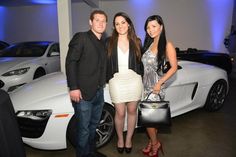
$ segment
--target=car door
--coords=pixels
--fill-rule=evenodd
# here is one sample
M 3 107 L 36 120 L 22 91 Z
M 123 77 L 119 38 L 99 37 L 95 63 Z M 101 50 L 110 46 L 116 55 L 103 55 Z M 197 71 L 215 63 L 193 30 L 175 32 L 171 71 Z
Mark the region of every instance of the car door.
M 60 53 L 59 44 L 57 43 L 55 43 L 51 45 L 48 51 L 47 58 L 47 65 L 46 67 L 47 73 L 51 73 L 53 72 L 60 71 Z
M 189 75 L 191 75 L 191 73 L 187 70 L 185 69 L 185 65 L 181 65 L 180 63 L 179 67 L 182 67 L 178 69 L 175 75 L 173 75 L 171 79 L 169 79 L 166 83 L 166 93 L 165 100 L 166 100 L 170 101 L 170 105 L 172 116 L 176 116 L 184 112 L 188 111 L 192 107 L 194 95 L 198 84 L 196 80 L 193 80 L 189 79 Z

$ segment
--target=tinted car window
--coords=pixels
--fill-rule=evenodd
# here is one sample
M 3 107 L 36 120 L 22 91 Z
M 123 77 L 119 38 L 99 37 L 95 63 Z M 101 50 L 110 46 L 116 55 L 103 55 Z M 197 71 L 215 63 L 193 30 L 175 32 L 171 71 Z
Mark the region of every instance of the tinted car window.
M 37 57 L 42 56 L 45 52 L 48 46 L 48 44 L 15 44 L 17 45 L 13 45 L 7 48 L 0 52 L 0 57 Z
M 5 42 L 1 41 L 0 42 L 0 50 L 1 50 L 9 46 L 9 44 Z
M 49 56 L 50 56 L 52 52 L 60 52 L 59 48 L 59 44 L 53 44 L 50 49 L 48 55 Z

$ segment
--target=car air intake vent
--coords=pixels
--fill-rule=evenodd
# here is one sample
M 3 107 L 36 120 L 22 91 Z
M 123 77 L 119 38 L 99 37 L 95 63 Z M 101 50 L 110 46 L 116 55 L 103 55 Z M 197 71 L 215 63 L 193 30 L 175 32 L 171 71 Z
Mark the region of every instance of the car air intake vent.
M 48 117 L 41 121 L 37 121 L 25 118 L 21 118 L 17 117 L 17 120 L 19 124 L 20 128 L 21 135 L 22 137 L 31 138 L 39 138 L 43 134 L 47 124 L 49 117 Z

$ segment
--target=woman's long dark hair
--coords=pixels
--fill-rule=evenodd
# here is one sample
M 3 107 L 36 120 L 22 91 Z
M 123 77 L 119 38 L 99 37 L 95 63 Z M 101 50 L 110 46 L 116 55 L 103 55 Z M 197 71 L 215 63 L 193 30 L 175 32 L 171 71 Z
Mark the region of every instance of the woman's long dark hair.
M 112 35 L 108 44 L 108 56 L 111 56 L 113 47 L 114 47 L 114 44 L 117 43 L 118 39 L 118 33 L 115 28 L 115 21 L 116 17 L 120 16 L 124 18 L 127 22 L 129 24 L 128 35 L 127 35 L 129 42 L 130 40 L 132 44 L 133 42 L 134 51 L 136 55 L 136 57 L 139 61 L 141 58 L 141 51 L 140 46 L 141 48 L 141 42 L 139 38 L 137 36 L 135 32 L 134 26 L 131 20 L 127 14 L 123 12 L 119 12 L 116 14 L 115 15 L 113 19 L 113 25 L 114 29 L 113 30 Z
M 144 27 L 144 29 L 146 33 L 145 37 L 144 44 L 142 51 L 144 54 L 150 46 L 154 39 L 150 37 L 148 33 L 147 32 L 147 26 L 150 21 L 152 21 L 156 20 L 162 27 L 162 31 L 161 31 L 159 40 L 157 49 L 158 51 L 157 56 L 158 66 L 158 70 L 160 70 L 164 65 L 164 61 L 166 57 L 166 46 L 167 42 L 166 38 L 165 31 L 164 23 L 161 17 L 162 16 L 156 15 L 151 15 L 153 16 L 149 16 L 146 21 Z

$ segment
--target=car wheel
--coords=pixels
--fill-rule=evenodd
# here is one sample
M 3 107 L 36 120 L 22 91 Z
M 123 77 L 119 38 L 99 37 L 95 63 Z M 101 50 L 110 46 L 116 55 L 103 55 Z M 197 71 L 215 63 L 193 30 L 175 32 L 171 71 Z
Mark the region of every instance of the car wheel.
M 42 68 L 38 68 L 40 69 L 37 69 L 34 75 L 33 79 L 36 79 L 44 75 L 46 75 L 46 73 L 44 69 Z
M 99 125 L 98 126 L 96 130 L 96 147 L 98 148 L 103 146 L 109 142 L 112 138 L 114 133 L 115 128 L 114 127 L 114 108 L 108 104 L 105 104 L 103 110 Z M 76 145 L 76 120 L 75 116 L 73 116 L 70 121 L 68 125 L 67 132 L 67 138 L 71 144 L 75 147 Z
M 223 107 L 224 102 L 227 94 L 227 82 L 224 80 L 219 80 L 215 82 L 211 88 L 208 94 L 208 96 L 204 107 L 205 107 L 206 110 L 210 112 L 216 111 Z
M 73 115 L 68 125 L 67 130 L 67 138 L 70 143 L 75 147 L 76 145 L 76 119 L 75 115 Z
M 96 144 L 97 148 L 101 147 L 108 143 L 112 138 L 114 134 L 115 129 L 114 120 L 114 116 L 115 112 L 113 107 L 108 104 L 105 104 L 103 110 L 100 122 L 96 130 Z

